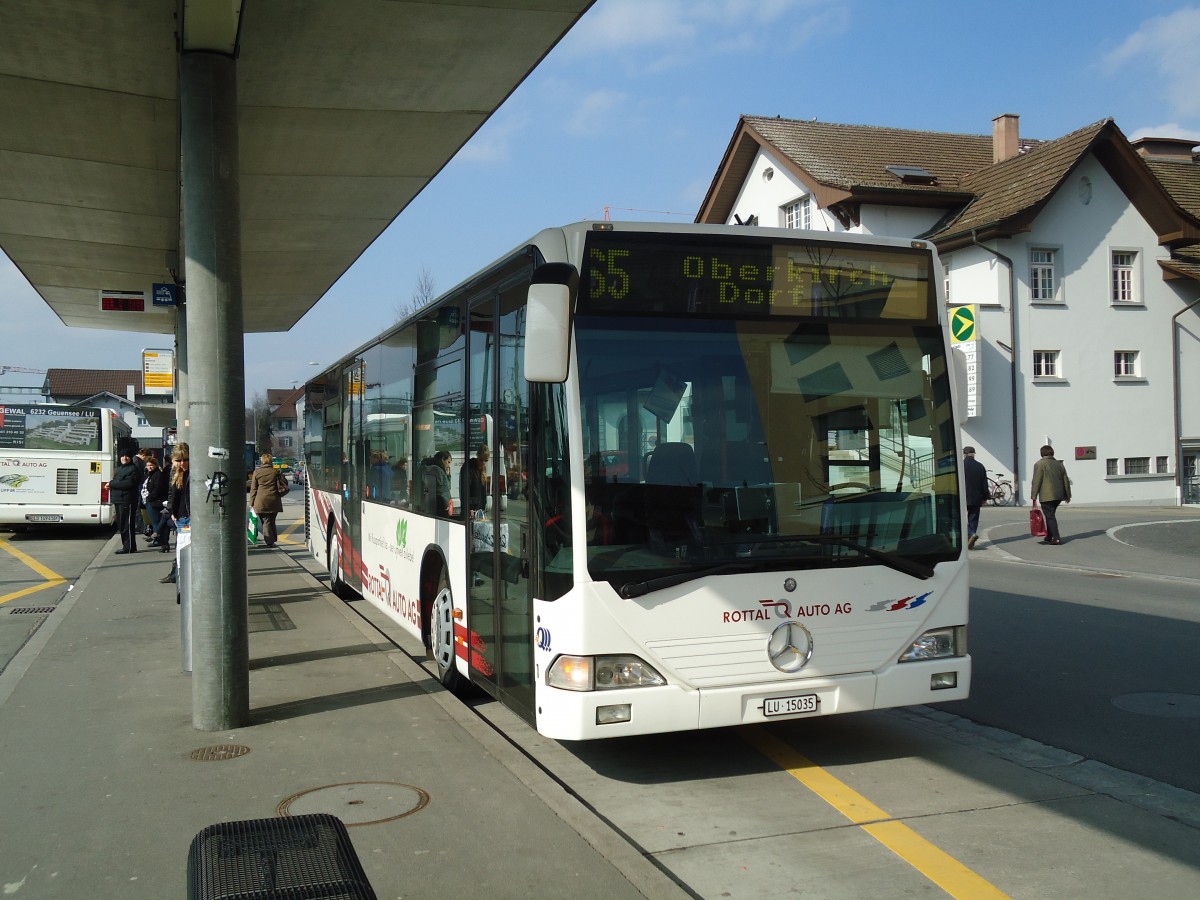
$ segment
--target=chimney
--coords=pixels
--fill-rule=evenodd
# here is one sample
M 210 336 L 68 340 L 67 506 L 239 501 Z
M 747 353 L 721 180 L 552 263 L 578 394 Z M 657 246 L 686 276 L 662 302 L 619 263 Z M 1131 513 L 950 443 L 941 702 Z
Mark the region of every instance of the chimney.
M 1142 157 L 1150 159 L 1189 162 L 1193 161 L 1193 149 L 1199 142 L 1189 139 L 1152 137 L 1144 137 L 1131 142 L 1133 147 Z
M 993 119 L 993 163 L 1000 163 L 1019 155 L 1019 116 L 1015 114 L 1003 114 Z

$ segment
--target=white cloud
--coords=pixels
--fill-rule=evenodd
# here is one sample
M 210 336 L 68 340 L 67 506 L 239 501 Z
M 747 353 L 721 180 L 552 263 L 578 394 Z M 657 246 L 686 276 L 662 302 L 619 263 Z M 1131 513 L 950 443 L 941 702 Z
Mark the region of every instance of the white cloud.
M 789 50 L 819 34 L 827 35 L 843 31 L 849 14 L 845 5 L 824 0 L 604 0 L 594 6 L 569 36 L 573 54 L 604 54 L 622 51 L 655 50 L 654 59 L 647 64 L 652 70 L 673 67 L 711 54 L 737 53 L 770 45 Z
M 598 90 L 590 93 L 575 105 L 575 110 L 567 124 L 567 129 L 571 134 L 585 136 L 597 133 L 601 128 L 603 120 L 608 112 L 619 105 L 625 98 L 624 93 L 608 90 Z
M 1170 122 L 1164 124 L 1141 127 L 1129 135 L 1129 140 L 1134 141 L 1144 137 L 1162 137 L 1186 139 L 1192 139 L 1200 146 L 1200 128 L 1184 126 L 1177 122 Z
M 529 124 L 529 116 L 524 114 L 507 116 L 500 111 L 492 117 L 468 142 L 455 157 L 456 161 L 470 162 L 487 164 L 504 163 L 509 162 L 511 143 L 514 138 L 525 130 Z
M 1104 62 L 1111 73 L 1130 63 L 1142 64 L 1156 73 L 1173 111 L 1180 116 L 1188 117 L 1200 115 L 1200 35 L 1200 8 L 1188 6 L 1171 14 L 1148 19 L 1116 49 L 1105 57 Z

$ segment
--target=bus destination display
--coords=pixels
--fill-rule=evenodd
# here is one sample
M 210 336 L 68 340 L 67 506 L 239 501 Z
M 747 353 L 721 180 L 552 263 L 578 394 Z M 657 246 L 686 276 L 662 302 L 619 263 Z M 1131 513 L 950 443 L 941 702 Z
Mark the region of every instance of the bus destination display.
M 594 232 L 588 235 L 579 312 L 749 318 L 785 316 L 870 320 L 899 319 L 910 321 L 935 321 L 930 279 L 930 255 L 927 251 L 823 244 L 801 240 L 781 242 L 732 239 L 682 240 L 626 232 Z

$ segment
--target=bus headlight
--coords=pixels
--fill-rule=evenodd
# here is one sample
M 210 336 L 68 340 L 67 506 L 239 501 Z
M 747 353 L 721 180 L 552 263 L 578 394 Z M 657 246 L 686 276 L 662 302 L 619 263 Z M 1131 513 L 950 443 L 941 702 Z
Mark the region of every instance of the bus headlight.
M 899 657 L 899 662 L 917 661 L 964 656 L 966 652 L 966 626 L 952 626 L 929 630 L 922 635 Z
M 560 655 L 552 664 L 547 673 L 547 684 L 552 687 L 576 691 L 589 691 L 648 686 L 661 686 L 666 684 L 665 678 L 644 661 L 634 655 L 582 656 Z

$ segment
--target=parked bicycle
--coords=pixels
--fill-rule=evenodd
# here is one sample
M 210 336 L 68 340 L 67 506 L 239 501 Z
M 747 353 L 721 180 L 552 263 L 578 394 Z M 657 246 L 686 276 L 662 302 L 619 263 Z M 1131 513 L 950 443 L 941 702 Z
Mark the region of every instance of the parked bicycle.
M 989 494 L 987 499 L 989 504 L 993 506 L 1006 506 L 1012 504 L 1014 497 L 1012 483 L 1004 478 L 1003 473 L 995 472 L 988 475 Z M 993 479 L 992 475 L 998 476 Z

